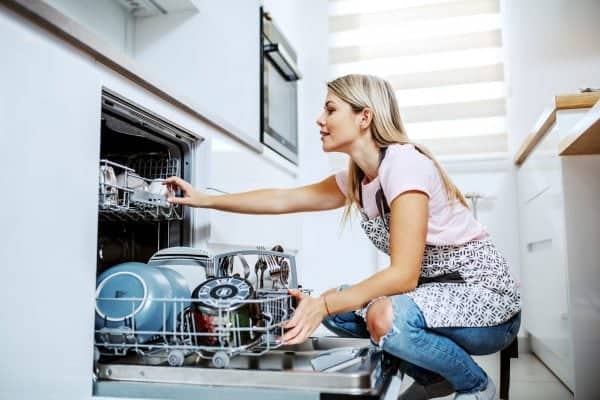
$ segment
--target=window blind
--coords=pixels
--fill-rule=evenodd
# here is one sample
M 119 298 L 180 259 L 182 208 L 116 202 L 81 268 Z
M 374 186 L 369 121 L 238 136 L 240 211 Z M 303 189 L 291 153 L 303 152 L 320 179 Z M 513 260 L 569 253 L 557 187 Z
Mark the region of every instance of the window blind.
M 508 147 L 506 128 L 506 92 L 504 79 L 499 0 L 329 0 L 329 79 L 350 73 L 363 73 L 381 76 L 391 82 L 395 90 L 401 113 L 410 139 L 425 145 L 437 155 L 467 155 L 506 152 Z

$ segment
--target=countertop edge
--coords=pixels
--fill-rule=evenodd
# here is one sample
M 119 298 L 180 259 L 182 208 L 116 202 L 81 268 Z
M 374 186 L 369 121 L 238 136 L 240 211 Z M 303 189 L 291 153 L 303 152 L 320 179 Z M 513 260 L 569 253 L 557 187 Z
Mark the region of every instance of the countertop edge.
M 556 120 L 556 115 L 557 111 L 573 109 L 590 108 L 600 100 L 600 92 L 592 92 L 590 93 L 583 93 L 559 95 L 555 96 L 553 105 L 545 109 L 534 126 L 533 130 L 524 140 L 514 158 L 514 164 L 520 166 L 532 152 L 540 141 L 544 138 L 547 133 Z
M 559 155 L 563 156 L 572 155 L 595 154 L 600 154 L 600 99 L 573 127 L 563 139 L 559 143 Z
M 35 0 L 2 0 L 1 4 L 56 36 L 83 52 L 91 56 L 98 61 L 141 87 L 203 122 L 208 124 L 259 154 L 264 150 L 263 144 L 242 132 L 242 130 L 235 127 L 218 117 L 205 112 L 201 112 L 190 100 L 180 96 L 146 72 L 126 55 L 116 51 L 84 27 L 43 1 Z

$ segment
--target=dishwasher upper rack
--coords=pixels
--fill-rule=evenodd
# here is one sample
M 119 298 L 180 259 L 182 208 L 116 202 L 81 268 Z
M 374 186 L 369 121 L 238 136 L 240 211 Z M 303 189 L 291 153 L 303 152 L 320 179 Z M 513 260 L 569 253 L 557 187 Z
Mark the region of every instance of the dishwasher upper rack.
M 228 367 L 230 357 L 241 355 L 259 356 L 283 345 L 275 340 L 284 333 L 283 324 L 294 312 L 292 297 L 284 290 L 257 290 L 255 299 L 250 299 L 230 307 L 225 306 L 216 308 L 214 314 L 209 315 L 199 312 L 194 305 L 198 300 L 191 298 L 180 299 L 170 298 L 149 299 L 133 298 L 97 298 L 96 301 L 123 302 L 131 302 L 133 312 L 143 300 L 156 302 L 162 306 L 162 328 L 156 331 L 140 330 L 136 328 L 135 312 L 122 321 L 122 325 L 115 327 L 106 326 L 95 330 L 95 357 L 97 361 L 101 355 L 124 356 L 130 351 L 148 359 L 164 358 L 170 366 L 182 366 L 187 356 L 194 354 L 201 358 L 210 359 L 216 368 Z M 137 339 L 142 335 L 153 339 L 142 342 Z M 171 324 L 171 329 L 165 328 Z
M 135 169 L 119 163 L 105 159 L 100 159 L 99 188 L 99 213 L 102 218 L 108 221 L 115 222 L 120 221 L 127 222 L 131 221 L 136 222 L 183 220 L 183 207 L 168 204 L 162 195 L 150 193 L 144 190 L 133 190 L 128 183 L 134 180 L 146 182 L 153 181 L 146 176 L 158 177 L 174 175 L 178 177 L 179 167 L 179 159 L 166 159 L 162 160 L 150 159 L 145 163 L 141 160 L 137 160 L 135 165 L 143 172 L 138 174 Z M 110 182 L 105 175 L 105 171 L 110 168 L 113 172 L 115 182 Z M 124 176 L 122 187 L 116 183 L 117 174 Z

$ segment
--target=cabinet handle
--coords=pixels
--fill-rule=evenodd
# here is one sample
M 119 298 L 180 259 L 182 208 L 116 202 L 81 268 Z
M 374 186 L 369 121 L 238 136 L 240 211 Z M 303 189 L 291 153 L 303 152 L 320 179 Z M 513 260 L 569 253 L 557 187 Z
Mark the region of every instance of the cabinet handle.
M 538 251 L 545 248 L 551 248 L 552 244 L 552 240 L 553 239 L 549 238 L 548 239 L 538 240 L 540 241 L 535 241 L 527 243 L 527 249 L 529 252 Z

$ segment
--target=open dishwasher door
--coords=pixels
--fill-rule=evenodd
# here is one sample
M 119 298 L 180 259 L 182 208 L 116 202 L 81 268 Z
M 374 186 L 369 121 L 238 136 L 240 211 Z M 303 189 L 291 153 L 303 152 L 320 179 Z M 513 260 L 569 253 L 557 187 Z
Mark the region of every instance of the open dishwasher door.
M 155 365 L 148 365 L 147 360 L 138 365 L 135 357 L 114 364 L 101 362 L 96 368 L 97 380 L 94 385 L 94 395 L 99 396 L 125 396 L 131 398 L 152 398 L 171 399 L 200 398 L 239 399 L 240 395 L 247 399 L 279 399 L 283 398 L 306 399 L 396 399 L 400 387 L 398 379 L 398 360 L 374 349 L 368 340 L 336 337 L 315 337 L 300 345 L 284 346 L 257 357 L 243 356 L 232 358 L 228 369 L 217 369 L 209 361 L 190 355 L 181 367 L 171 367 L 164 358 L 157 357 Z

